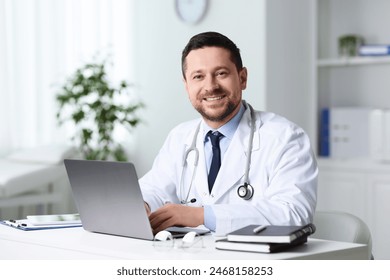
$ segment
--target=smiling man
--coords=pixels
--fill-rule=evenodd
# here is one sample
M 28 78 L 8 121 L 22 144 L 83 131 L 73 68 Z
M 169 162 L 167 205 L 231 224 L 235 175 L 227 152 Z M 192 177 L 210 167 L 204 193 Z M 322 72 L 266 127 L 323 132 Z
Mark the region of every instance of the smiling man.
M 307 135 L 300 127 L 284 118 L 273 113 L 256 111 L 242 99 L 242 92 L 246 89 L 248 73 L 242 63 L 240 51 L 234 43 L 224 35 L 214 32 L 204 32 L 191 38 L 182 53 L 182 65 L 183 81 L 191 103 L 202 118 L 180 124 L 171 131 L 155 160 L 152 168 L 140 181 L 146 207 L 152 227 L 155 233 L 171 226 L 187 226 L 194 227 L 203 225 L 219 234 L 224 234 L 250 224 L 301 225 L 311 223 L 316 205 L 317 181 L 318 168 Z
M 242 96 L 242 90 L 246 89 L 247 73 L 246 68 L 239 66 L 237 67 L 231 59 L 231 55 L 229 50 L 218 47 L 210 47 L 193 50 L 185 57 L 183 69 L 185 85 L 191 102 L 193 106 L 202 116 L 208 125 L 216 129 L 229 121 L 234 116 L 239 112 Z

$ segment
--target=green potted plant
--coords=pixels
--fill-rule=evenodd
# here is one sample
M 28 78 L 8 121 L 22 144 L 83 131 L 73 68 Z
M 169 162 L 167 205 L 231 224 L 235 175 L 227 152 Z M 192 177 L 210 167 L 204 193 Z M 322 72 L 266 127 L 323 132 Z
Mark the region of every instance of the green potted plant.
M 362 36 L 351 34 L 347 34 L 349 35 L 344 35 L 340 37 L 339 36 L 338 42 L 339 56 L 344 57 L 353 57 L 358 55 L 359 48 L 364 42 L 364 40 Z
M 85 159 L 92 160 L 102 160 L 113 159 L 119 161 L 127 161 L 127 156 L 123 146 L 114 140 L 114 130 L 119 126 L 131 129 L 137 126 L 141 122 L 135 113 L 144 105 L 132 95 L 130 91 L 131 85 L 125 81 L 121 81 L 116 88 L 108 81 L 107 72 L 107 61 L 97 63 L 89 63 L 77 69 L 63 85 L 56 96 L 59 107 L 57 114 L 57 119 L 61 125 L 68 121 L 73 124 L 75 128 L 75 133 L 71 138 L 79 148 L 82 155 Z

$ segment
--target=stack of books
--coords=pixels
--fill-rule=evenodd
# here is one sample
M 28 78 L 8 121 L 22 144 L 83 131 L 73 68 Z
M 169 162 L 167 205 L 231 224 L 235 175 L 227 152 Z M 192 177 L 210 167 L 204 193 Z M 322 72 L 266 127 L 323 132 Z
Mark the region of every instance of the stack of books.
M 267 226 L 251 225 L 229 233 L 226 238 L 222 239 L 216 241 L 215 246 L 218 249 L 224 250 L 243 251 L 250 252 L 271 253 L 283 251 L 302 244 L 306 243 L 308 236 L 314 233 L 316 228 L 315 228 L 314 224 L 308 224 L 304 226 L 275 226 L 271 225 Z
M 359 51 L 359 55 L 362 56 L 386 56 L 390 55 L 390 45 L 382 44 L 375 44 L 371 45 L 364 45 L 360 46 Z

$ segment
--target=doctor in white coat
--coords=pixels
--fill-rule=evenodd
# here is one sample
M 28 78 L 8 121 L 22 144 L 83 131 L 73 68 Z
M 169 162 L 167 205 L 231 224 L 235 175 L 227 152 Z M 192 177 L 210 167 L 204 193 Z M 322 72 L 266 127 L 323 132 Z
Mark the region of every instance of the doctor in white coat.
M 194 226 L 203 225 L 221 235 L 250 224 L 269 225 L 302 225 L 312 221 L 316 203 L 318 169 L 307 135 L 300 127 L 284 118 L 272 113 L 256 111 L 242 99 L 242 92 L 247 86 L 247 69 L 243 67 L 239 50 L 233 42 L 223 35 L 215 32 L 206 32 L 193 36 L 183 51 L 182 58 L 182 68 L 185 86 L 191 103 L 200 114 L 201 118 L 178 125 L 169 134 L 154 162 L 151 170 L 140 179 L 140 183 L 151 225 L 155 233 L 171 226 Z M 208 176 L 213 154 L 208 134 L 209 130 L 221 132 L 223 136 L 220 141 L 220 169 L 213 185 L 209 189 Z

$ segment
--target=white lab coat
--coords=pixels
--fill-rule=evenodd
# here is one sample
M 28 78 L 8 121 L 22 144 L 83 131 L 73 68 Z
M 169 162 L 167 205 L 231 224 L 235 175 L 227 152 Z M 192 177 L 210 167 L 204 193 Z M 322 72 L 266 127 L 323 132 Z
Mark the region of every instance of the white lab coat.
M 237 193 L 238 186 L 243 184 L 250 131 L 250 110 L 247 108 L 225 154 L 211 194 L 208 192 L 207 174 L 204 151 L 204 141 L 202 132 L 198 133 L 196 146 L 199 151 L 199 161 L 192 187 L 188 196 L 188 200 L 195 198 L 197 202 L 187 204 L 191 206 L 198 206 L 211 205 L 216 218 L 216 234 L 221 235 L 249 224 L 300 225 L 311 222 L 316 205 L 317 183 L 318 168 L 308 138 L 304 131 L 296 125 L 282 117 L 272 113 L 256 111 L 256 128 L 254 135 L 251 162 L 249 176 L 249 183 L 254 187 L 254 194 L 251 200 L 245 200 L 239 197 Z M 183 154 L 191 145 L 197 125 L 201 122 L 201 132 L 203 128 L 203 122 L 199 119 L 181 124 L 174 128 L 170 133 L 155 160 L 152 168 L 140 181 L 144 199 L 154 211 L 165 203 L 179 203 L 187 197 L 192 174 L 194 170 L 194 151 L 189 154 L 183 180 L 183 190 L 180 190 L 180 182 L 183 169 Z

